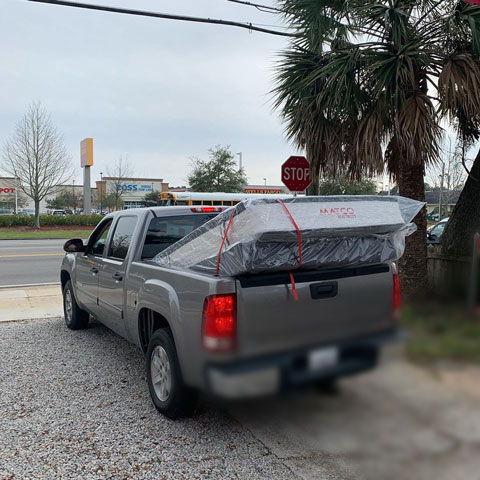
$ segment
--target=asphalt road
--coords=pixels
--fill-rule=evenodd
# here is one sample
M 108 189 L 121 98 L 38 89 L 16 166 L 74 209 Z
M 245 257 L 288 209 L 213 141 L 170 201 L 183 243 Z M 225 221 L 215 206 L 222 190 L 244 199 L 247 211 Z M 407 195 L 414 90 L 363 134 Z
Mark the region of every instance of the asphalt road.
M 62 247 L 65 241 L 64 239 L 40 240 L 0 240 L 0 286 L 53 283 L 51 282 L 59 282 L 59 276 L 60 266 L 64 253 Z

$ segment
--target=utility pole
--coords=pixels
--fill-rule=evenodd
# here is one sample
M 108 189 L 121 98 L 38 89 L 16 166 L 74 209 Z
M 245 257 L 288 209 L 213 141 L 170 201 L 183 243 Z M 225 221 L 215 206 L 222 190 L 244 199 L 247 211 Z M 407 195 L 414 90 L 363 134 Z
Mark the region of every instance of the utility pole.
M 76 207 L 75 198 L 75 179 L 73 179 L 72 194 L 73 211 L 75 212 Z
M 442 162 L 442 173 L 440 176 L 440 183 L 439 202 L 439 221 L 442 220 L 442 216 L 443 190 L 444 172 L 445 168 L 445 164 L 446 163 Z

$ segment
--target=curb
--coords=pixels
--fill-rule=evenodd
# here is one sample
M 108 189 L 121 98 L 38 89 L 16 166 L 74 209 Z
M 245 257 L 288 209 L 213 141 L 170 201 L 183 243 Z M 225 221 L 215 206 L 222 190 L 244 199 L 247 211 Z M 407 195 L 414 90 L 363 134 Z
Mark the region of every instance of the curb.
M 48 283 L 39 283 L 27 284 L 7 285 L 0 285 L 0 289 L 9 288 L 15 288 L 30 287 L 49 286 L 56 285 L 60 285 L 60 282 L 50 282 Z

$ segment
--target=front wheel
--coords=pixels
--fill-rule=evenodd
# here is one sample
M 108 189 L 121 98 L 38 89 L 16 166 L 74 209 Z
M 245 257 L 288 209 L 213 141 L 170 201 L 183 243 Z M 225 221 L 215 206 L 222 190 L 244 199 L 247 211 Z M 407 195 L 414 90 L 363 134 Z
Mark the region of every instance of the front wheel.
M 172 335 L 169 329 L 164 328 L 156 331 L 152 336 L 149 343 L 146 354 L 146 374 L 149 391 L 153 402 L 155 406 L 161 413 L 170 418 L 175 419 L 183 417 L 191 416 L 194 412 L 197 401 L 197 392 L 187 387 L 183 382 L 177 354 Z
M 74 330 L 78 330 L 87 328 L 89 320 L 89 314 L 85 311 L 80 308 L 77 303 L 74 294 L 72 285 L 70 280 L 68 280 L 65 285 L 63 291 L 63 300 L 64 314 L 65 322 L 68 328 Z

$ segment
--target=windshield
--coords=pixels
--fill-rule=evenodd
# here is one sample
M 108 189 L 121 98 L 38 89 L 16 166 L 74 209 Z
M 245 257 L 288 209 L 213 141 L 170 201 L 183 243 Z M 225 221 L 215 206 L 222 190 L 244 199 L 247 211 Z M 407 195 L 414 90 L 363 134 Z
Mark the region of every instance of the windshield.
M 430 234 L 432 235 L 434 235 L 438 238 L 442 235 L 445 228 L 447 222 L 443 222 L 438 224 L 431 230 Z

